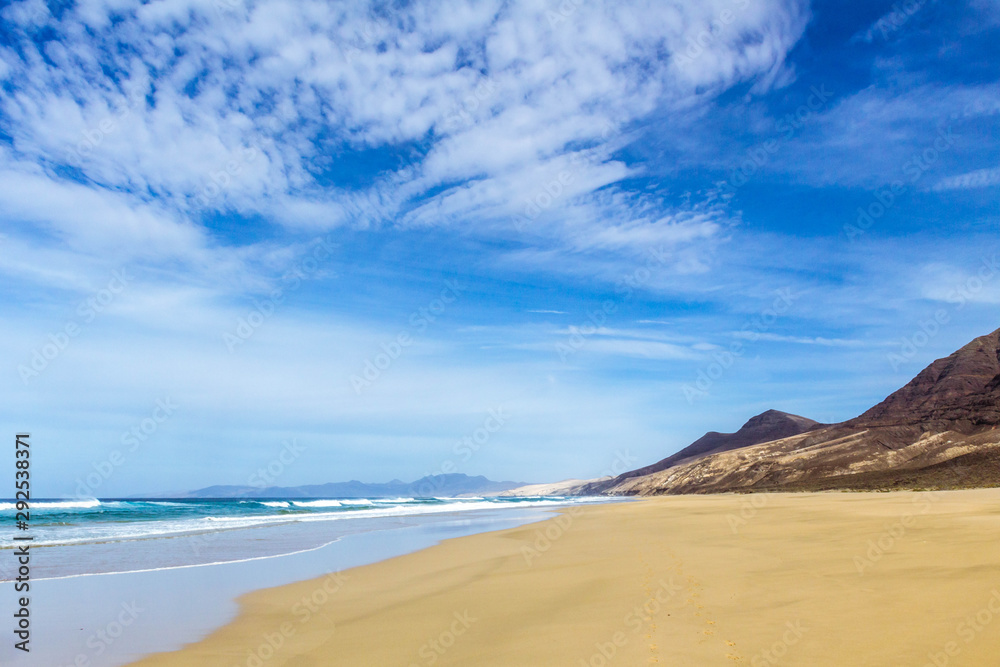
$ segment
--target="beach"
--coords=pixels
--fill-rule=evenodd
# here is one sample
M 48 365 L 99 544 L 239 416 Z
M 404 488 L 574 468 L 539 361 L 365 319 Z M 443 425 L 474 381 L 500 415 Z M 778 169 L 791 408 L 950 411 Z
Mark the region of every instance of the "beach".
M 121 667 L 146 655 L 177 650 L 232 622 L 240 610 L 236 601 L 247 593 L 322 577 L 424 549 L 448 539 L 539 522 L 552 517 L 555 508 L 606 501 L 592 498 L 558 499 L 525 498 L 499 499 L 388 498 L 266 501 L 229 500 L 145 501 L 36 501 L 37 524 L 31 562 L 31 651 L 16 650 L 11 642 L 0 643 L 0 664 L 16 667 Z M 10 546 L 0 548 L 0 597 L 16 600 L 13 566 L 18 563 Z
M 634 502 L 571 507 L 545 522 L 447 540 L 422 551 L 294 584 L 253 592 L 240 599 L 240 613 L 233 622 L 179 651 L 149 656 L 133 664 L 143 667 L 177 666 L 464 665 L 918 665 L 994 665 L 1000 644 L 1000 489 L 974 491 L 731 495 L 661 497 Z

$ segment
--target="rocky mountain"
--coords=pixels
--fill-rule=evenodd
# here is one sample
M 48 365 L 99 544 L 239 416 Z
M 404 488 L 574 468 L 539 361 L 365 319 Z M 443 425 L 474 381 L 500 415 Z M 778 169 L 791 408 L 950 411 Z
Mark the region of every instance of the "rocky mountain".
M 618 477 L 584 483 L 575 489 L 576 492 L 588 495 L 599 494 L 620 484 L 631 478 L 649 475 L 706 456 L 792 436 L 823 426 L 811 419 L 771 409 L 750 419 L 736 433 L 709 432 L 684 449 L 654 464 L 635 470 L 624 473 Z
M 653 465 L 611 479 L 594 481 L 577 487 L 571 492 L 632 495 L 778 490 L 945 488 L 1000 485 L 1000 329 L 973 341 L 946 358 L 935 361 L 903 387 L 860 416 L 839 424 L 825 425 L 771 410 L 753 419 L 733 435 L 709 433 L 684 450 Z
M 997 425 L 1000 421 L 1000 328 L 993 333 L 977 338 L 948 357 L 933 362 L 905 386 L 871 409 L 845 424 L 855 426 L 918 426 L 925 430 L 938 430 L 944 428 L 973 429 L 983 425 Z
M 213 486 L 173 496 L 187 498 L 361 498 L 384 497 L 447 497 L 492 495 L 524 485 L 518 482 L 495 482 L 484 477 L 453 473 L 426 476 L 413 482 L 392 481 L 387 483 L 366 483 L 354 480 L 347 482 L 331 483 L 293 487 L 261 486 Z

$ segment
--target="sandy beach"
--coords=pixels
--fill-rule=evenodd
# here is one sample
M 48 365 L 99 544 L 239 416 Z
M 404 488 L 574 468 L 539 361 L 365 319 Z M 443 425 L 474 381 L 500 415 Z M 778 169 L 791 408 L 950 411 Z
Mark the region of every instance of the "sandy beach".
M 546 522 L 450 540 L 425 550 L 318 579 L 251 593 L 240 600 L 242 612 L 234 622 L 180 651 L 147 657 L 135 665 L 184 667 L 500 665 L 506 666 L 697 665 L 991 665 L 1000 653 L 1000 488 L 975 491 L 682 496 L 573 508 Z

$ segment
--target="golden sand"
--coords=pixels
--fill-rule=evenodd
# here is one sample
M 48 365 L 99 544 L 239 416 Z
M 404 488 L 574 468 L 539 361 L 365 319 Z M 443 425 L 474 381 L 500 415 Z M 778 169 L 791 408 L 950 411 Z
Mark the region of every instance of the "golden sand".
M 148 657 L 136 665 L 225 667 L 400 666 L 503 666 L 792 665 L 1000 666 L 1000 489 L 951 492 L 682 496 L 578 508 L 543 523 L 452 540 L 422 551 L 321 579 L 255 592 L 241 599 L 242 613 L 234 622 L 180 651 Z

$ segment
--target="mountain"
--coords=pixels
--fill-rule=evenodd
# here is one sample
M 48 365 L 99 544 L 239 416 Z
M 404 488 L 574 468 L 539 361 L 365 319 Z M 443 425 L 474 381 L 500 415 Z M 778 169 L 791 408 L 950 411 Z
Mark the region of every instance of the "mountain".
M 909 383 L 860 416 L 838 424 L 822 425 L 800 417 L 771 410 L 750 420 L 734 435 L 710 433 L 683 450 L 653 465 L 612 478 L 592 481 L 570 490 L 582 494 L 639 495 L 741 491 L 854 489 L 952 488 L 1000 485 L 1000 329 L 974 340 L 946 358 L 933 362 Z
M 981 425 L 995 425 L 1000 423 L 1000 329 L 992 333 L 978 338 L 946 358 L 935 361 L 917 375 L 912 381 L 877 405 L 847 424 L 862 426 L 887 426 L 918 425 L 925 429 L 957 427 L 964 430 L 973 429 Z
M 589 495 L 601 493 L 622 483 L 629 478 L 645 476 L 709 455 L 741 448 L 796 435 L 823 426 L 817 422 L 800 416 L 771 409 L 751 418 L 736 433 L 722 433 L 710 431 L 687 447 L 672 455 L 654 464 L 622 474 L 617 477 L 581 485 L 577 492 Z
M 212 486 L 174 496 L 184 498 L 360 498 L 383 497 L 446 497 L 495 495 L 510 489 L 523 486 L 521 482 L 495 482 L 484 477 L 453 473 L 426 476 L 410 483 L 394 480 L 387 483 L 366 483 L 355 481 L 293 487 L 224 486 Z

